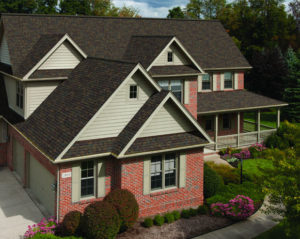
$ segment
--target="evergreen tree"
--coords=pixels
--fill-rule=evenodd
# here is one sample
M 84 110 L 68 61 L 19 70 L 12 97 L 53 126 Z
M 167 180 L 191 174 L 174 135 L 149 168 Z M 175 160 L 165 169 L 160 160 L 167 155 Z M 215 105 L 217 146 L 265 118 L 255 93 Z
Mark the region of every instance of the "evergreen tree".
M 226 5 L 226 0 L 190 0 L 190 1 L 187 5 L 187 9 L 186 7 L 188 17 L 202 19 L 214 19 L 218 18 L 219 14 L 221 11 Z
M 185 17 L 185 15 L 181 8 L 178 6 L 179 7 L 174 7 L 174 8 L 169 10 L 169 15 L 168 13 L 167 18 L 180 18 L 178 19 L 182 18 L 181 19 Z
M 283 116 L 290 121 L 293 121 L 300 122 L 300 60 L 295 53 L 292 48 L 289 48 L 287 52 L 285 57 L 287 64 L 288 69 L 288 73 L 286 79 L 286 87 L 283 98 L 288 104 L 289 102 L 289 106 L 283 109 Z
M 75 0 L 60 0 L 60 13 L 64 14 L 77 15 L 90 15 L 91 13 L 90 3 L 89 0 L 79 0 L 73 1 Z
M 57 11 L 56 7 L 58 3 L 58 0 L 36 0 L 37 4 L 37 8 L 36 13 L 43 14 L 53 14 L 57 13 Z
M 3 13 L 34 13 L 37 7 L 37 4 L 35 0 L 7 0 L 3 1 L 4 0 L 0 1 L 0 12 Z

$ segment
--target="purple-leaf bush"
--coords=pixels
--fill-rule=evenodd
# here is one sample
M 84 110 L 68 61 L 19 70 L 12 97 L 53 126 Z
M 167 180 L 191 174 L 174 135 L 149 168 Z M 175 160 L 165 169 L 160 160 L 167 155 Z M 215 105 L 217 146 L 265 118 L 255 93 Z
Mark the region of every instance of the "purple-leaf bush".
M 211 209 L 212 215 L 219 216 L 223 216 L 228 217 L 234 220 L 244 220 L 253 214 L 255 210 L 253 200 L 246 196 L 242 195 L 237 195 L 236 197 L 225 204 L 221 203 L 215 203 L 211 205 Z
M 264 142 L 260 143 L 257 143 L 250 146 L 249 149 L 254 149 L 259 152 L 261 152 L 266 149 L 266 148 L 263 143 Z
M 239 159 L 249 159 L 251 156 L 251 154 L 249 150 L 247 149 L 242 150 L 240 153 L 237 153 L 233 154 L 233 156 Z
M 47 219 L 44 218 L 38 223 L 31 226 L 28 226 L 28 230 L 25 232 L 24 237 L 25 239 L 34 237 L 37 234 L 55 234 L 55 229 L 57 228 L 58 224 L 54 217 L 51 217 Z

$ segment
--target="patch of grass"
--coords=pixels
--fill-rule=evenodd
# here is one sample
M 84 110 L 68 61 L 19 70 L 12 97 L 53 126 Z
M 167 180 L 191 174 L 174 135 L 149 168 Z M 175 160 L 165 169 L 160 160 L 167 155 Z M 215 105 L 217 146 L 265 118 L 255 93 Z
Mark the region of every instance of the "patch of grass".
M 287 223 L 286 225 L 283 221 L 279 223 L 279 224 L 267 231 L 254 238 L 255 239 L 293 239 L 300 238 L 299 231 L 300 230 L 293 231 L 292 235 L 286 235 L 286 231 Z
M 243 163 L 243 175 L 245 175 L 245 178 L 252 181 L 253 180 L 262 176 L 263 176 L 263 172 L 259 169 L 263 169 L 272 168 L 273 166 L 272 161 L 270 160 L 258 158 L 259 159 L 254 159 L 244 160 Z M 239 164 L 239 171 L 240 169 L 240 162 Z

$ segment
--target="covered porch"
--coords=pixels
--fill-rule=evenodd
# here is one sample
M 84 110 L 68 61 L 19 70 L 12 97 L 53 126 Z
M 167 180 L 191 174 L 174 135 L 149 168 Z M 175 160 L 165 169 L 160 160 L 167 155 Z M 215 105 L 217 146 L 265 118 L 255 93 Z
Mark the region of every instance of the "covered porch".
M 264 140 L 271 134 L 276 131 L 280 124 L 280 108 L 288 104 L 272 99 L 243 90 L 244 91 L 218 92 L 204 93 L 200 95 L 200 99 L 202 99 L 202 107 L 205 98 L 206 102 L 213 101 L 211 105 L 200 108 L 198 104 L 198 121 L 214 141 L 215 145 L 210 145 L 208 149 L 217 150 L 228 147 L 243 148 Z M 272 120 L 274 122 L 269 122 L 262 120 L 262 116 L 271 111 L 273 115 Z M 199 103 L 199 93 L 198 95 L 198 101 Z

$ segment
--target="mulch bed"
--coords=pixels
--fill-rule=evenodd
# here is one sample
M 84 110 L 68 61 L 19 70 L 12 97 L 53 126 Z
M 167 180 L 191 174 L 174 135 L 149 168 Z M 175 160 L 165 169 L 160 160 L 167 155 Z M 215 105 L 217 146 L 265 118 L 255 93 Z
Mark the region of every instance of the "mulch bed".
M 165 224 L 160 227 L 158 226 L 154 226 L 150 228 L 144 228 L 141 224 L 142 221 L 137 222 L 133 227 L 125 232 L 118 235 L 116 239 L 158 239 L 162 238 L 177 239 L 182 239 L 191 238 L 219 229 L 223 228 L 230 225 L 235 222 L 227 218 L 215 217 L 207 215 L 198 215 L 189 219 L 181 219 L 170 224 Z

